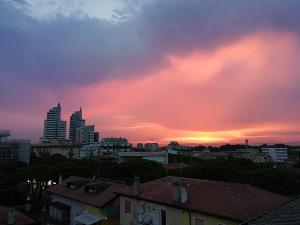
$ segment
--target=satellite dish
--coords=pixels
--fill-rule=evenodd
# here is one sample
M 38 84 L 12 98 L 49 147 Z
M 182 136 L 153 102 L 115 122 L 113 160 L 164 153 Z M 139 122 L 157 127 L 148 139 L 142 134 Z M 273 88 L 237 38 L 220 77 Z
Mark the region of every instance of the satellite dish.
M 188 196 L 187 192 L 186 187 L 181 187 L 181 194 L 180 192 L 181 196 L 181 203 L 185 203 L 187 201 L 188 197 Z
M 143 223 L 144 217 L 142 214 L 138 214 L 137 219 L 138 223 L 141 223 L 139 224 Z

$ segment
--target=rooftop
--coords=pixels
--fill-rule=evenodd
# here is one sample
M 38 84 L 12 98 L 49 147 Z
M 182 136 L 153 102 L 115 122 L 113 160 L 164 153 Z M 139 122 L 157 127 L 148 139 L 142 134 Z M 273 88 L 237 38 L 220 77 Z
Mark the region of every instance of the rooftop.
M 280 225 L 299 225 L 300 223 L 300 196 L 298 196 L 298 197 L 288 202 L 261 215 L 244 223 L 241 224 L 243 225 L 271 225 L 275 224 Z
M 191 166 L 187 164 L 182 162 L 178 162 L 180 163 L 170 163 L 163 166 L 165 169 L 178 169 L 187 168 Z
M 170 176 L 144 183 L 141 186 L 141 193 L 137 196 L 133 194 L 133 190 L 129 189 L 119 191 L 118 194 L 143 200 L 147 200 L 157 203 L 190 210 L 209 215 L 230 219 L 236 221 L 241 222 L 258 215 L 270 209 L 278 206 L 289 200 L 287 197 L 263 190 L 247 184 L 232 183 L 226 182 L 203 180 L 197 179 L 173 177 Z M 178 204 L 172 200 L 172 185 L 175 180 L 180 180 L 186 187 L 188 197 L 186 202 Z
M 34 224 L 37 222 L 27 216 L 15 210 L 14 209 L 16 217 L 16 221 L 15 225 L 25 225 Z M 8 219 L 8 213 L 13 209 L 8 207 L 2 206 L 0 204 L 0 225 L 7 225 Z
M 64 180 L 62 185 L 58 184 L 49 188 L 48 191 L 54 194 L 69 198 L 70 199 L 85 203 L 97 207 L 101 207 L 108 203 L 117 197 L 115 193 L 129 187 L 127 185 L 106 181 L 92 181 L 91 179 L 73 176 L 71 176 Z M 97 187 L 94 194 L 91 190 L 86 188 Z M 74 189 L 69 186 L 77 186 Z

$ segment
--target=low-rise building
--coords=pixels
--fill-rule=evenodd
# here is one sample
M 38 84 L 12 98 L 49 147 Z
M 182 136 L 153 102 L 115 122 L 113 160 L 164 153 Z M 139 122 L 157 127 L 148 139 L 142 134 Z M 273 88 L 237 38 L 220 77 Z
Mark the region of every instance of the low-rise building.
M 174 177 L 169 176 L 141 184 L 136 177 L 132 188 L 117 192 L 120 196 L 120 225 L 127 225 L 200 225 L 237 225 L 241 222 L 258 215 L 287 201 L 287 197 L 269 192 L 250 185 L 215 181 Z
M 281 225 L 296 225 L 300 224 L 300 198 L 299 196 L 287 202 L 280 206 L 267 211 L 264 213 L 241 224 L 242 225 L 274 225 L 272 224 Z
M 293 149 L 289 151 L 288 154 L 289 161 L 296 162 L 300 162 L 300 149 Z
M 52 155 L 56 154 L 64 156 L 67 158 L 79 158 L 79 154 L 81 147 L 81 145 L 68 142 L 51 142 L 47 143 L 44 143 L 32 144 L 30 148 L 31 148 L 31 152 L 32 152 L 38 156 L 45 156 Z
M 125 138 L 117 138 L 111 137 L 109 138 L 105 138 L 101 139 L 101 140 L 98 146 L 99 146 L 99 150 L 98 154 L 108 155 L 112 155 L 117 156 L 118 152 L 124 152 L 131 151 L 132 145 L 127 142 L 129 141 Z
M 287 148 L 279 148 L 273 147 L 269 147 L 267 148 L 263 148 L 261 149 L 262 153 L 264 153 L 270 156 L 272 161 L 274 162 L 278 162 L 278 163 L 282 162 L 286 162 L 288 159 L 288 155 Z
M 110 137 L 112 138 L 104 138 L 99 142 L 101 143 L 96 143 L 88 145 L 85 145 L 80 148 L 80 152 L 79 154 L 81 158 L 88 158 L 97 157 L 97 158 L 105 156 L 117 157 L 119 152 L 127 152 L 132 150 L 132 145 L 128 143 L 127 139 L 123 138 L 116 138 Z
M 233 158 L 240 159 L 245 158 L 243 159 L 248 159 L 256 163 L 267 163 L 271 161 L 271 157 L 268 155 L 264 153 L 254 152 L 234 151 L 228 151 L 224 152 L 190 152 L 190 154 L 191 156 L 203 159 L 227 159 L 231 157 Z
M 135 151 L 130 151 L 132 152 L 118 152 L 118 155 L 117 155 L 119 162 L 125 162 L 132 159 L 144 159 L 152 161 L 155 161 L 162 164 L 168 164 L 168 153 L 164 151 L 139 152 Z
M 30 163 L 30 140 L 9 139 L 8 137 L 10 136 L 10 131 L 3 130 L 1 131 L 0 132 L 0 161 L 4 161 L 13 160 L 22 161 L 26 163 Z
M 180 152 L 191 151 L 192 151 L 192 148 L 189 146 L 185 146 L 180 144 L 176 141 L 171 141 L 166 147 L 167 150 L 169 154 L 177 155 L 182 153 Z
M 38 223 L 29 217 L 18 211 L 12 208 L 3 206 L 0 205 L 0 225 L 33 225 L 38 224 Z
M 50 194 L 51 202 L 49 206 L 49 224 L 55 224 L 72 225 L 79 224 L 86 225 L 99 224 L 101 221 L 101 225 L 109 224 L 110 225 L 119 225 L 119 199 L 115 193 L 123 189 L 128 188 L 128 186 L 123 184 L 111 182 L 103 180 L 98 180 L 94 181 L 90 179 L 72 176 L 66 179 L 60 184 L 50 187 L 48 191 Z
M 144 146 L 145 151 L 157 151 L 159 148 L 159 144 L 157 143 L 145 143 Z

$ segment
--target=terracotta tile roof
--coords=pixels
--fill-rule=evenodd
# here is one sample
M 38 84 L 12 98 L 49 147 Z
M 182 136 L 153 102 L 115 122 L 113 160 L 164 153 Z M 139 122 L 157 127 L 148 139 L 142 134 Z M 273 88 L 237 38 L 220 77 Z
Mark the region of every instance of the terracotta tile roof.
M 67 182 L 72 182 L 82 180 L 88 181 L 87 185 L 96 184 L 90 179 L 80 177 L 72 176 L 64 180 L 62 185 L 57 184 L 53 186 L 48 189 L 48 192 L 65 197 L 69 198 L 70 199 L 79 201 L 96 207 L 101 207 L 103 206 L 117 197 L 116 193 L 115 192 L 128 188 L 128 186 L 124 184 L 120 184 L 106 181 L 102 181 L 99 183 L 109 185 L 108 187 L 99 193 L 95 195 L 88 193 L 85 192 L 85 185 L 77 189 L 73 189 L 67 188 Z
M 299 196 L 286 203 L 263 214 L 257 217 L 243 223 L 240 225 L 270 225 L 274 224 L 279 225 L 295 225 L 300 224 L 300 196 Z
M 14 225 L 25 225 L 34 224 L 37 222 L 35 221 L 29 217 L 15 210 L 16 216 L 16 224 Z M 2 206 L 0 204 L 0 225 L 7 225 L 8 219 L 8 214 L 10 210 L 12 210 L 13 209 L 8 207 Z
M 118 192 L 118 194 L 163 204 L 186 209 L 206 214 L 229 219 L 236 221 L 241 222 L 258 215 L 287 201 L 287 197 L 263 190 L 247 184 L 232 183 L 226 182 L 203 180 L 198 179 L 182 178 L 168 176 L 166 177 L 141 184 L 141 192 L 138 196 L 134 196 L 132 188 Z M 186 185 L 186 189 L 189 197 L 185 203 L 176 204 L 172 199 L 172 184 L 174 180 L 179 180 Z
M 191 166 L 187 164 L 182 162 L 178 162 L 180 163 L 170 163 L 162 166 L 165 168 L 168 169 L 176 169 L 187 168 Z

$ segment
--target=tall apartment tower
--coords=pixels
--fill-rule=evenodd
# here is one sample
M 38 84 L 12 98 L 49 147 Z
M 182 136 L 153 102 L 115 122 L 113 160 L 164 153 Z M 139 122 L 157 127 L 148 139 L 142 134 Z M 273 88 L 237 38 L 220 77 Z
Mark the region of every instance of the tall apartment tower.
M 48 111 L 46 119 L 44 121 L 44 138 L 48 140 L 65 140 L 66 138 L 66 121 L 63 121 L 61 118 L 61 106 L 59 102 L 58 105 L 55 107 L 54 107 Z
M 81 143 L 83 138 L 83 130 L 85 126 L 85 120 L 82 119 L 82 110 L 80 107 L 80 110 L 73 113 L 70 118 L 70 122 L 69 139 L 74 143 Z
M 85 126 L 83 134 L 83 140 L 84 144 L 89 145 L 94 144 L 95 140 L 95 136 L 94 138 L 95 132 L 95 125 L 87 125 L 89 126 Z

